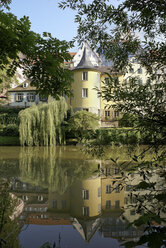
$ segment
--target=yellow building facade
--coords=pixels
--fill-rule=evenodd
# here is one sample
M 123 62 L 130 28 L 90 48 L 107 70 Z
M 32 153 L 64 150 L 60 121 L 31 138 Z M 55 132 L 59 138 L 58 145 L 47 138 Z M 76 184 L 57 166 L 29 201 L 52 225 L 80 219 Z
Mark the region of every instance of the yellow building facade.
M 71 90 L 73 95 L 68 99 L 69 105 L 73 108 L 74 112 L 83 110 L 91 112 L 97 114 L 100 118 L 101 123 L 101 127 L 114 126 L 118 126 L 117 121 L 119 117 L 119 113 L 118 113 L 108 106 L 113 102 L 108 102 L 98 95 L 98 91 L 101 91 L 105 84 L 105 83 L 109 78 L 107 73 L 111 74 L 112 77 L 117 77 L 119 81 L 123 81 L 123 74 L 119 73 L 114 74 L 110 73 L 112 67 L 101 66 L 98 57 L 93 56 L 91 48 L 85 43 L 81 53 L 79 54 L 80 60 L 77 57 L 77 63 L 72 67 L 73 75 L 73 81 Z

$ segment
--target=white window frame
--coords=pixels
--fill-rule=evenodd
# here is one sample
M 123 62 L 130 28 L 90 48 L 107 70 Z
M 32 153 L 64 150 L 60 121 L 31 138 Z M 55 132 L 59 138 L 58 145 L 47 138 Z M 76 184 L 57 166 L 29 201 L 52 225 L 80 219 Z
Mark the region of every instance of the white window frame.
M 110 78 L 109 77 L 105 77 L 104 80 L 104 84 L 108 85 L 110 80 Z
M 101 213 L 101 204 L 98 204 L 98 213 Z
M 120 208 L 120 200 L 115 200 L 115 208 Z
M 110 194 L 112 189 L 111 186 L 112 185 L 106 185 L 106 194 Z
M 88 88 L 82 88 L 82 98 L 88 98 Z
M 111 200 L 106 200 L 105 207 L 106 209 L 110 209 L 111 207 Z
M 119 116 L 119 112 L 118 111 L 114 111 L 114 118 L 120 117 Z
M 38 195 L 37 199 L 39 200 L 37 201 L 43 201 L 43 199 L 44 199 L 42 195 Z
M 85 71 L 83 72 L 82 73 L 82 80 L 84 81 L 88 81 L 88 73 L 89 72 Z
M 28 201 L 28 196 L 27 195 L 23 195 L 22 198 L 24 201 Z
M 117 185 L 115 187 L 115 193 L 120 193 L 120 187 L 121 186 Z
M 89 190 L 87 190 L 83 189 L 82 192 L 82 198 L 85 200 L 89 200 Z
M 16 102 L 22 102 L 24 98 L 24 94 L 22 93 L 17 93 L 16 92 L 15 97 Z
M 30 102 L 34 102 L 36 97 L 35 93 L 27 93 L 27 101 Z
M 89 112 L 89 109 L 87 108 L 83 108 L 83 111 L 85 111 Z
M 83 212 L 83 216 L 89 216 L 89 207 L 87 206 L 83 206 L 85 207 L 82 207 Z
M 110 110 L 105 110 L 105 118 L 110 118 Z
M 98 190 L 98 197 L 101 197 L 101 187 L 99 187 Z

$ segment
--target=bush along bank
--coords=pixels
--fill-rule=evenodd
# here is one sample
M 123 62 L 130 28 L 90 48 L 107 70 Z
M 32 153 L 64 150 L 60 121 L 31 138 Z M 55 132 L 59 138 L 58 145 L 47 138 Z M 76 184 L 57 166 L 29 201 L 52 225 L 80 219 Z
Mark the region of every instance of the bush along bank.
M 153 137 L 147 131 L 146 133 L 144 132 L 139 131 L 132 128 L 111 128 L 109 129 L 98 129 L 93 132 L 93 134 L 91 130 L 87 130 L 87 131 L 84 137 L 85 140 L 95 140 L 102 145 L 132 145 L 136 144 L 145 145 L 152 144 L 153 142 Z
M 1 146 L 10 145 L 20 145 L 19 138 L 19 130 L 18 132 L 19 126 L 19 122 L 18 113 L 23 109 L 21 108 L 14 108 L 0 107 L 0 144 Z

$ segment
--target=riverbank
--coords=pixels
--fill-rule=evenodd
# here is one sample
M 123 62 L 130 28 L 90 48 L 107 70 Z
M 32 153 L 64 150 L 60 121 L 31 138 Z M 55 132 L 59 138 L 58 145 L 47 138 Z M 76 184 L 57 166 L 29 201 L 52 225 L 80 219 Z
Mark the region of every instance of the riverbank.
M 7 136 L 0 136 L 0 146 L 20 146 L 20 144 L 19 137 Z
M 149 132 L 142 132 L 136 129 L 132 128 L 110 128 L 108 129 L 96 129 L 95 131 L 89 130 L 86 131 L 83 136 L 82 139 L 88 141 L 88 142 L 95 141 L 100 144 L 103 145 L 148 145 L 153 143 L 154 142 L 153 138 L 150 134 Z M 16 146 L 20 145 L 18 129 L 19 128 L 15 125 L 11 125 L 1 130 L 0 131 L 0 146 Z M 65 143 L 67 145 L 76 145 L 81 143 L 81 136 L 79 139 L 76 134 L 72 132 L 66 132 L 65 134 L 66 138 Z

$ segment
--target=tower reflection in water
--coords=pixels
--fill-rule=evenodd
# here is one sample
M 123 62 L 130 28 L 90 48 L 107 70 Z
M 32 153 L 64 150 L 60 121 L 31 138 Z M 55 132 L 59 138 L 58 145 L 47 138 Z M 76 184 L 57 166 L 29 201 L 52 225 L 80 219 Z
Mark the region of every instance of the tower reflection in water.
M 138 238 L 143 232 L 135 227 L 128 227 L 129 221 L 132 221 L 137 217 L 133 205 L 131 208 L 131 199 L 129 196 L 129 186 L 123 185 L 121 175 L 116 168 L 112 166 L 109 168 L 107 167 L 102 169 L 102 173 L 98 173 L 87 179 L 81 180 L 77 179 L 63 192 L 59 193 L 57 190 L 52 191 L 46 187 L 45 189 L 40 186 L 32 186 L 31 184 L 22 182 L 19 180 L 14 180 L 12 187 L 12 192 L 19 198 L 23 199 L 25 204 L 24 210 L 20 216 L 20 222 L 23 225 L 27 224 L 46 225 L 72 225 L 77 230 L 84 240 L 89 242 L 97 231 L 104 237 L 110 237 L 118 239 L 119 241 Z

